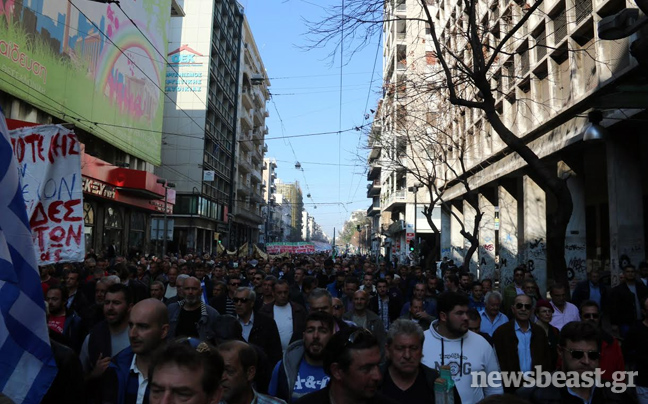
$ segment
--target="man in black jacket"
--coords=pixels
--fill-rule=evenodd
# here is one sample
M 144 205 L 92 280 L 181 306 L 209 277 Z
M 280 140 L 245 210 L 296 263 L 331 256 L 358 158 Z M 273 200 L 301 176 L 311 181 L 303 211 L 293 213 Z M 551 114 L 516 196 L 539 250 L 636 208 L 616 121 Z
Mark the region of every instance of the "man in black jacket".
M 599 361 L 601 342 L 601 336 L 596 326 L 587 321 L 582 322 L 570 322 L 561 329 L 558 353 L 562 360 L 562 371 L 568 374 L 574 372 L 582 376 L 585 371 L 593 373 L 599 366 Z M 552 383 L 545 387 L 524 387 L 517 390 L 516 394 L 528 400 L 533 404 L 580 404 L 584 402 L 592 404 L 631 403 L 635 401 L 625 393 L 614 393 L 610 387 L 591 386 L 567 387 L 564 383 L 560 388 Z
M 398 319 L 391 326 L 387 338 L 387 352 L 388 365 L 383 374 L 383 383 L 380 391 L 386 396 L 400 403 L 417 403 L 430 402 L 430 398 L 434 396 L 434 384 L 439 375 L 437 371 L 420 363 L 423 355 L 422 349 L 424 340 L 424 330 L 412 320 Z M 460 403 L 458 392 L 454 389 L 455 402 Z
M 251 344 L 259 346 L 267 355 L 270 366 L 273 367 L 281 359 L 282 355 L 281 341 L 276 323 L 273 319 L 262 314 L 253 312 L 256 296 L 254 291 L 246 287 L 239 287 L 234 294 L 233 300 L 235 305 L 236 315 L 242 327 L 244 340 Z
M 379 279 L 376 284 L 376 288 L 377 294 L 370 299 L 369 309 L 378 315 L 382 319 L 386 332 L 389 328 L 390 324 L 400 317 L 400 313 L 403 303 L 400 295 L 396 288 L 389 290 L 388 282 L 384 279 Z
M 598 305 L 602 312 L 607 312 L 609 288 L 600 281 L 600 271 L 596 269 L 592 269 L 588 274 L 588 279 L 577 284 L 572 294 L 572 302 L 576 307 L 580 308 L 581 304 L 586 301 L 589 300 L 595 301 Z
M 616 333 L 620 338 L 625 338 L 630 326 L 636 322 L 641 320 L 641 303 L 648 295 L 648 288 L 640 281 L 636 282 L 636 270 L 634 266 L 630 264 L 623 268 L 624 281 L 620 284 L 612 289 L 610 295 L 610 317 L 613 333 Z

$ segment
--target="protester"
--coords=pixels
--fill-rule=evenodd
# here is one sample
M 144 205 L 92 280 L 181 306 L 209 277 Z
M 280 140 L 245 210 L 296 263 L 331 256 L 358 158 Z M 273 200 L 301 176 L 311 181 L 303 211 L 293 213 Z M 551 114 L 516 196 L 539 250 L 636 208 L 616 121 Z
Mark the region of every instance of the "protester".
M 612 325 L 612 331 L 620 337 L 624 338 L 632 325 L 642 318 L 640 302 L 644 300 L 648 295 L 648 287 L 644 285 L 641 281 L 636 282 L 636 268 L 632 265 L 626 265 L 623 269 L 623 282 L 612 289 L 610 293 L 610 321 Z
M 457 292 L 444 292 L 439 296 L 437 309 L 439 317 L 425 333 L 422 363 L 430 368 L 437 369 L 445 365 L 451 365 L 452 377 L 461 398 L 461 402 L 465 404 L 476 403 L 488 395 L 503 393 L 503 388 L 491 386 L 485 387 L 473 387 L 472 382 L 471 372 L 499 372 L 499 367 L 494 350 L 484 338 L 468 331 L 468 317 L 467 313 L 469 302 L 468 297 Z
M 580 308 L 582 303 L 588 300 L 596 302 L 601 311 L 604 312 L 607 310 L 609 295 L 609 287 L 600 281 L 600 271 L 597 269 L 592 269 L 588 274 L 588 279 L 578 283 L 572 293 L 572 302 L 576 307 Z
M 371 331 L 378 340 L 382 351 L 386 340 L 385 329 L 381 319 L 376 314 L 367 308 L 368 304 L 368 295 L 366 291 L 358 290 L 354 293 L 353 306 L 353 310 L 344 314 L 343 317 L 344 320 L 352 322 L 356 325 Z
M 515 297 L 512 309 L 513 319 L 496 330 L 493 335 L 493 340 L 501 371 L 511 372 L 527 372 L 535 370 L 538 365 L 544 370 L 549 371 L 551 366 L 548 341 L 543 329 L 529 320 L 533 309 L 532 298 L 524 294 Z M 505 392 L 512 393 L 521 386 L 521 382 L 518 386 L 505 386 Z
M 525 278 L 525 271 L 523 267 L 519 266 L 514 269 L 513 274 L 513 282 L 505 287 L 502 292 L 502 310 L 507 317 L 508 317 L 512 314 L 511 310 L 515 297 L 518 295 L 524 294 L 523 286 L 523 282 Z
M 599 367 L 600 348 L 601 342 L 600 334 L 595 326 L 589 322 L 580 322 L 576 321 L 568 323 L 560 330 L 559 355 L 562 365 L 562 372 L 573 372 L 581 376 L 584 372 L 592 372 Z M 533 404 L 576 403 L 600 404 L 623 403 L 631 403 L 635 401 L 627 393 L 615 393 L 609 386 L 588 386 L 577 384 L 568 387 L 562 382 L 560 387 L 554 383 L 550 383 L 546 386 L 522 387 L 515 393 L 519 396 L 525 398 Z
M 329 380 L 323 368 L 323 351 L 334 333 L 335 321 L 331 314 L 321 311 L 317 311 L 309 314 L 306 320 L 306 326 L 302 339 L 291 344 L 283 355 L 283 359 L 277 363 L 273 372 L 268 391 L 270 395 L 275 396 L 289 402 L 295 401 L 306 394 L 325 388 Z
M 260 347 L 266 354 L 271 367 L 273 367 L 281 358 L 281 341 L 277 325 L 273 319 L 263 314 L 254 312 L 255 292 L 249 288 L 245 287 L 241 287 L 235 292 L 233 300 L 235 304 L 236 316 L 242 328 L 242 338 L 249 343 Z
M 551 304 L 554 310 L 553 316 L 551 322 L 551 324 L 559 330 L 566 324 L 573 321 L 580 321 L 579 309 L 571 303 L 567 302 L 567 288 L 561 284 L 555 284 L 550 288 L 551 300 Z
M 286 402 L 283 400 L 259 393 L 254 389 L 253 382 L 256 376 L 257 364 L 257 355 L 255 350 L 247 343 L 240 341 L 229 341 L 221 344 L 217 348 L 223 359 L 225 372 L 224 370 L 222 379 L 223 397 L 223 402 L 227 404 L 281 404 Z
M 301 338 L 304 330 L 307 313 L 304 307 L 298 304 L 289 301 L 289 284 L 284 280 L 278 280 L 274 287 L 274 295 L 275 301 L 273 306 L 265 305 L 258 312 L 274 319 L 277 326 L 281 340 L 282 351 L 285 351 L 289 344 Z
M 59 338 L 59 342 L 71 348 L 76 352 L 79 352 L 84 338 L 82 327 L 82 320 L 74 311 L 66 306 L 67 298 L 67 290 L 64 286 L 54 285 L 49 287 L 46 296 L 46 300 L 48 303 L 48 311 L 49 313 L 47 317 L 48 327 L 55 336 Z
M 600 310 L 598 304 L 592 300 L 583 301 L 580 307 L 580 313 L 581 321 L 588 321 L 595 325 L 601 335 L 601 345 L 599 366 L 604 372 L 601 379 L 608 381 L 613 381 L 612 376 L 614 372 L 621 372 L 625 371 L 625 364 L 623 355 L 619 341 L 609 333 L 604 330 L 602 324 L 602 320 Z
M 200 340 L 207 341 L 213 338 L 217 332 L 215 328 L 216 323 L 219 313 L 213 308 L 202 301 L 202 291 L 200 281 L 194 277 L 189 277 L 184 282 L 183 286 L 184 300 L 172 304 L 168 306 L 169 321 L 170 325 L 168 335 L 168 339 L 174 339 L 180 336 L 200 338 Z
M 508 322 L 508 317 L 500 311 L 502 300 L 502 296 L 497 292 L 489 292 L 485 297 L 485 310 L 481 314 L 482 319 L 481 324 L 481 331 L 492 337 L 496 329 L 500 326 Z
M 380 390 L 384 395 L 400 403 L 413 403 L 434 402 L 434 384 L 439 375 L 437 371 L 422 364 L 424 336 L 424 330 L 418 325 L 410 321 L 399 319 L 393 323 L 387 335 L 387 346 L 386 350 L 388 364 L 383 374 L 383 382 Z M 453 389 L 456 402 L 460 401 L 457 390 Z
M 536 319 L 535 323 L 542 328 L 546 336 L 549 347 L 550 363 L 550 369 L 555 370 L 557 365 L 558 349 L 559 336 L 560 332 L 558 329 L 550 324 L 555 310 L 549 301 L 543 299 L 536 302 L 536 310 L 535 308 Z
M 493 347 L 493 341 L 491 336 L 485 333 L 481 332 L 481 322 L 482 320 L 481 315 L 477 309 L 473 308 L 469 308 L 467 312 L 468 318 L 468 329 L 473 332 L 481 336 Z
M 84 341 L 80 355 L 81 362 L 87 379 L 93 379 L 101 376 L 109 364 L 112 356 L 129 346 L 128 331 L 128 321 L 130 310 L 132 306 L 132 298 L 127 287 L 122 284 L 113 284 L 107 290 L 104 302 L 104 320 L 98 323 L 91 331 Z
M 214 404 L 220 402 L 222 395 L 221 382 L 224 366 L 222 358 L 215 348 L 204 342 L 197 342 L 195 346 L 190 344 L 194 341 L 188 341 L 181 343 L 171 343 L 156 353 L 152 360 L 149 368 L 150 392 L 149 400 L 150 404 L 160 404 L 173 403 L 181 401 L 190 404 Z
M 330 378 L 329 384 L 325 388 L 301 397 L 295 404 L 354 403 L 391 404 L 395 402 L 379 393 L 379 389 L 382 377 L 379 367 L 381 355 L 378 341 L 371 332 L 365 329 L 354 327 L 348 327 L 333 336 L 324 350 L 324 370 Z
M 167 308 L 159 299 L 149 298 L 139 302 L 132 307 L 128 321 L 130 346 L 118 353 L 102 376 L 102 403 L 127 404 L 131 403 L 140 404 L 148 402 L 149 392 L 149 368 L 154 350 L 163 345 L 169 329 L 169 322 Z
M 389 290 L 388 283 L 385 279 L 378 279 L 376 283 L 376 295 L 371 298 L 369 305 L 369 309 L 378 315 L 382 321 L 386 331 L 387 331 L 391 323 L 400 317 L 400 312 L 402 304 L 402 300 L 400 295 L 395 288 Z

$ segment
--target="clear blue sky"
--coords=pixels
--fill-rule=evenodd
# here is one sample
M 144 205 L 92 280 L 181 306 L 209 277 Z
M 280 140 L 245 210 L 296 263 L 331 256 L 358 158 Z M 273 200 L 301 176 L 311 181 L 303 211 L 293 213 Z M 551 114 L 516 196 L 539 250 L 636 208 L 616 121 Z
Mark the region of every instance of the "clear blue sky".
M 373 116 L 365 120 L 365 114 L 376 108 L 382 81 L 382 48 L 374 68 L 379 38 L 348 62 L 340 75 L 340 59 L 337 55 L 333 65 L 328 55 L 332 48 L 307 51 L 299 48 L 307 45 L 305 18 L 316 19 L 323 15 L 323 6 L 333 2 L 326 0 L 286 0 L 239 0 L 243 6 L 271 82 L 272 101 L 267 104 L 270 117 L 266 122 L 270 132 L 267 136 L 268 152 L 266 156 L 277 160 L 277 176 L 284 182 L 299 181 L 303 191 L 306 211 L 313 215 L 328 236 L 332 238 L 334 226 L 338 233 L 353 210 L 367 209 L 371 202 L 366 197 L 366 149 L 367 139 L 365 131 L 349 131 L 325 135 L 272 140 L 272 138 L 344 130 L 369 123 Z M 295 168 L 295 161 L 300 161 L 303 172 Z M 310 192 L 312 199 L 305 197 Z M 340 104 L 340 88 L 342 95 Z

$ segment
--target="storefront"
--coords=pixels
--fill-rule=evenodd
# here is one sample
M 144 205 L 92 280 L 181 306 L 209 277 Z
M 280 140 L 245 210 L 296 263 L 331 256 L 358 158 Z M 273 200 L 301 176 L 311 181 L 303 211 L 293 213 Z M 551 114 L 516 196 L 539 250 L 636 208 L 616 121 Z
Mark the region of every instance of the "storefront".
M 149 232 L 151 216 L 163 214 L 166 208 L 167 214 L 172 214 L 175 201 L 175 190 L 168 188 L 167 205 L 164 201 L 165 188 L 157 182 L 158 177 L 149 172 L 129 169 L 115 166 L 87 154 L 82 155 L 82 179 L 84 194 L 85 237 L 87 250 L 93 249 L 97 254 L 106 253 L 108 246 L 114 245 L 118 254 L 134 255 L 138 253 L 150 253 L 154 251 Z

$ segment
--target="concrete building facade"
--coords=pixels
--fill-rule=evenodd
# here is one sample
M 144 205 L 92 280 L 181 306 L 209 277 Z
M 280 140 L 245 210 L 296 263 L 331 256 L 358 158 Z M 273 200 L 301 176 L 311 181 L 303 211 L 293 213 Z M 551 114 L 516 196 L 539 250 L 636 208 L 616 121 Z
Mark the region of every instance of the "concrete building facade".
M 175 184 L 178 203 L 173 213 L 174 227 L 173 240 L 169 245 L 170 252 L 214 252 L 219 238 L 229 248 L 232 241 L 230 236 L 235 194 L 236 150 L 242 42 L 243 11 L 235 0 L 196 0 L 185 2 L 185 18 L 171 21 L 169 36 L 169 63 L 172 68 L 168 70 L 165 90 L 171 100 L 166 100 L 163 125 L 165 136 L 162 151 L 162 160 L 167 164 L 155 170 L 157 174 Z
M 258 243 L 260 234 L 259 228 L 264 222 L 262 207 L 268 202 L 265 198 L 267 184 L 263 183 L 264 155 L 268 150 L 263 140 L 268 131 L 265 121 L 269 114 L 266 105 L 270 97 L 268 89 L 270 83 L 266 71 L 247 19 L 244 17 L 242 33 L 241 69 L 240 74 L 241 90 L 239 96 L 239 116 L 237 132 L 238 138 L 236 145 L 236 161 L 235 180 L 236 187 L 234 201 L 234 214 L 232 224 L 232 243 L 238 247 L 246 242 Z
M 597 27 L 602 18 L 636 6 L 611 0 L 550 0 L 543 3 L 522 26 L 519 32 L 502 49 L 489 74 L 498 112 L 506 126 L 568 184 L 574 205 L 564 250 L 570 281 L 584 279 L 587 270 L 594 268 L 610 271 L 612 285 L 618 284 L 620 267 L 629 262 L 635 265 L 644 260 L 647 246 L 646 224 L 648 144 L 644 135 L 647 103 L 646 92 L 639 86 L 642 68 L 629 53 L 629 45 L 641 35 L 609 42 L 598 37 Z M 444 129 L 455 140 L 463 139 L 465 146 L 463 160 L 467 170 L 462 175 L 472 191 L 468 196 L 465 186 L 450 175 L 444 198 L 449 203 L 441 215 L 441 254 L 462 262 L 469 243 L 460 233 L 462 223 L 469 224 L 477 207 L 484 213 L 480 226 L 479 246 L 469 268 L 481 277 L 498 277 L 503 285 L 510 283 L 514 266 L 525 263 L 544 291 L 554 275 L 547 263 L 548 220 L 556 210 L 555 198 L 531 179 L 526 161 L 508 149 L 479 109 L 450 108 Z M 525 4 L 513 1 L 491 0 L 478 3 L 477 20 L 486 33 L 484 37 L 492 50 L 526 13 Z M 466 25 L 460 0 L 428 1 L 440 43 L 458 52 L 467 47 L 459 33 Z M 595 122 L 590 122 L 590 112 L 601 112 L 605 138 L 597 141 L 583 141 Z M 461 150 L 447 148 L 448 161 L 459 164 Z M 463 62 L 470 64 L 470 52 L 465 52 Z M 646 53 L 645 46 L 638 44 L 637 51 Z M 417 7 L 413 2 L 407 2 L 406 8 Z M 431 41 L 430 35 L 425 35 L 426 44 Z

